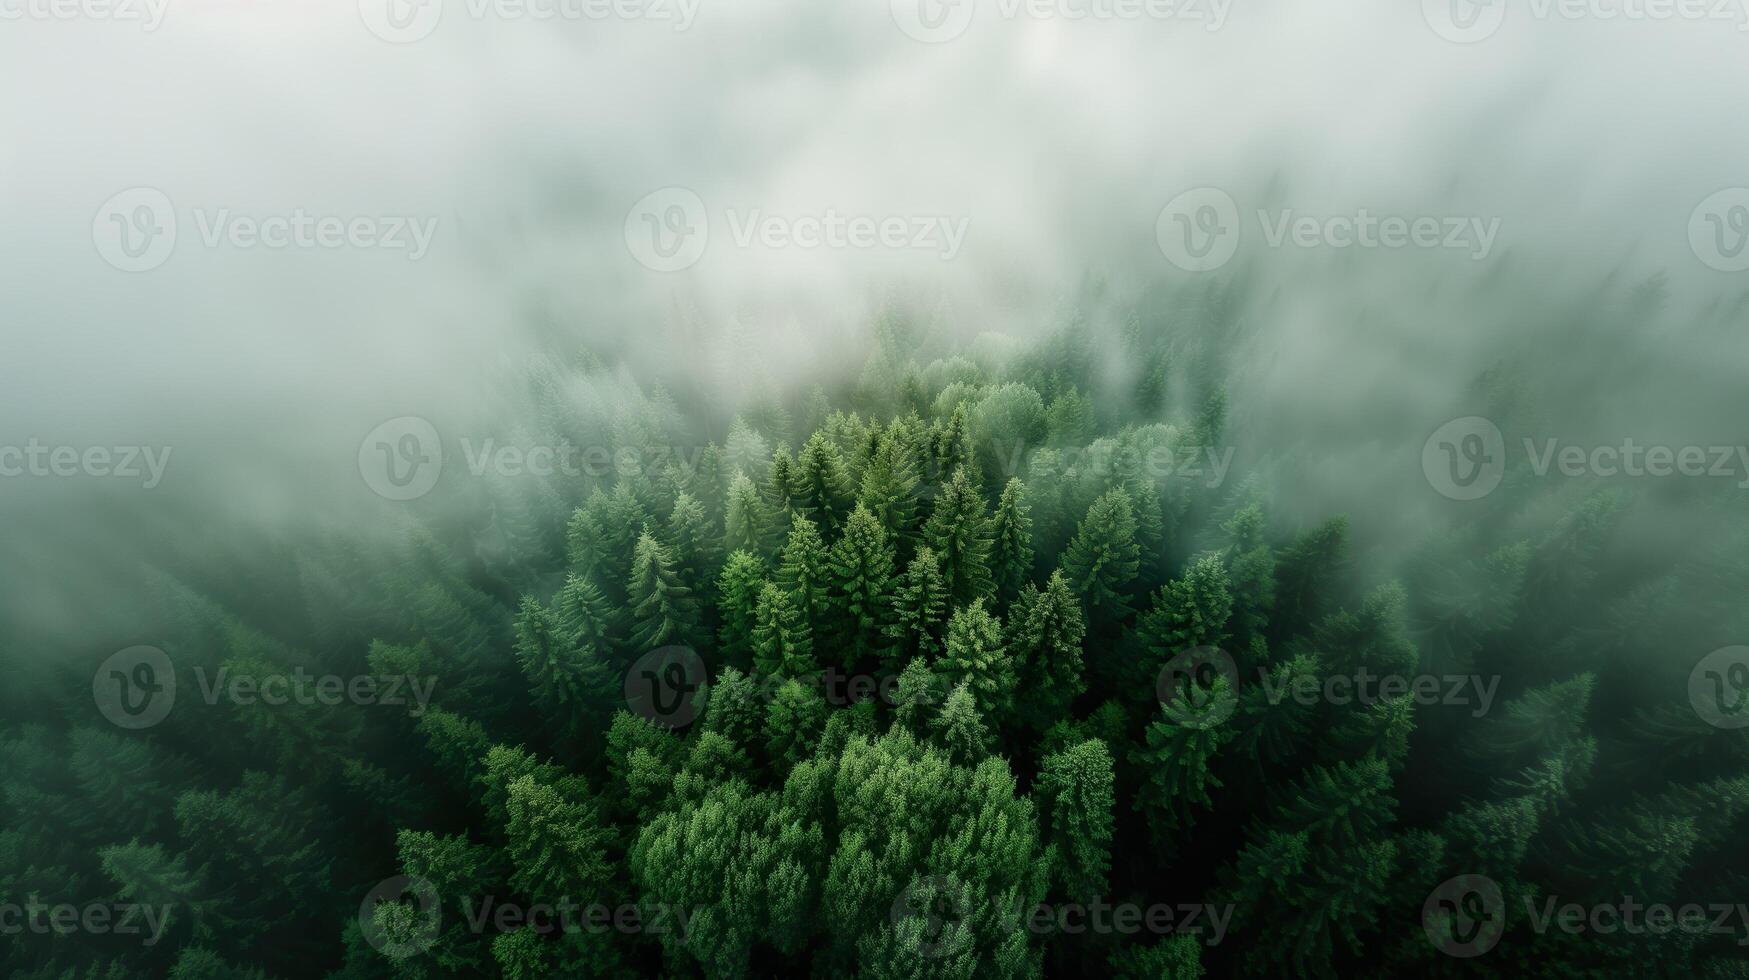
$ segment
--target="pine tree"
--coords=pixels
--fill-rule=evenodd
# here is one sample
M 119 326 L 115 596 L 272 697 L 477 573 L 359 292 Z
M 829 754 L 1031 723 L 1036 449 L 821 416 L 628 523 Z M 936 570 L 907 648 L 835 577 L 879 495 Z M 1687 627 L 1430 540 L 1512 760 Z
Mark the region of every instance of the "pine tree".
M 916 657 L 931 658 L 943 650 L 948 604 L 947 589 L 934 552 L 926 547 L 918 551 L 898 583 L 893 601 L 894 619 L 890 633 L 896 643 L 891 653 L 892 663 L 907 662 Z
M 744 472 L 737 472 L 731 482 L 724 508 L 725 512 L 724 547 L 730 551 L 744 551 L 753 555 L 766 555 L 771 525 L 767 506 L 753 481 Z
M 917 511 L 918 476 L 913 451 L 902 441 L 906 431 L 896 425 L 889 429 L 863 474 L 858 501 L 872 513 L 896 543 L 915 543 L 918 534 Z
M 815 432 L 804 445 L 795 467 L 795 484 L 797 495 L 806 511 L 828 530 L 837 530 L 842 524 L 851 499 L 851 487 L 838 446 L 823 432 Z
M 992 740 L 968 681 L 960 681 L 950 692 L 932 723 L 937 741 L 956 764 L 974 766 L 988 754 Z
M 815 688 L 792 677 L 778 687 L 766 711 L 766 748 L 769 758 L 786 770 L 811 754 L 825 725 L 829 708 L 822 694 Z
M 989 569 L 991 546 L 990 528 L 984 501 L 964 466 L 955 469 L 949 482 L 942 487 L 923 533 L 924 539 L 940 561 L 942 576 L 952 600 L 957 606 L 993 595 L 993 585 Z
M 1063 557 L 1062 570 L 1071 588 L 1081 596 L 1088 609 L 1090 624 L 1112 625 L 1123 619 L 1130 611 L 1129 590 L 1136 577 L 1139 561 L 1139 549 L 1135 541 L 1136 526 L 1127 492 L 1118 487 L 1099 497 L 1089 509 Z
M 967 683 L 984 716 L 993 720 L 1004 718 L 1011 711 L 1016 680 L 1013 664 L 1003 644 L 1000 622 L 988 613 L 981 599 L 955 612 L 948 625 L 945 653 L 938 664 L 939 671 L 949 684 Z
M 716 535 L 711 527 L 704 506 L 690 494 L 683 491 L 676 497 L 666 529 L 666 538 L 683 580 L 695 594 L 702 594 L 702 585 L 713 581 L 717 572 Z
M 844 631 L 845 651 L 844 662 L 853 665 L 877 655 L 885 648 L 892 622 L 893 553 L 885 530 L 865 506 L 858 504 L 846 523 L 844 533 L 831 549 L 829 561 L 834 580 L 834 604 Z
M 717 582 L 717 607 L 721 624 L 718 632 L 720 652 L 729 663 L 745 668 L 751 665 L 754 646 L 753 633 L 757 623 L 757 603 L 766 583 L 764 563 L 757 557 L 746 550 L 737 550 L 729 555 Z
M 1190 648 L 1223 646 L 1228 637 L 1226 628 L 1231 615 L 1233 600 L 1226 571 L 1218 555 L 1210 553 L 1195 559 L 1180 577 L 1161 587 L 1154 597 L 1153 606 L 1139 619 L 1138 628 L 1154 655 L 1150 673 L 1179 653 Z
M 562 732 L 572 733 L 581 720 L 581 715 L 597 705 L 605 703 L 609 691 L 614 685 L 607 665 L 593 648 L 579 646 L 570 641 L 552 613 L 532 597 L 525 596 L 519 609 L 516 622 L 516 656 L 536 702 L 549 723 Z
M 632 642 L 637 649 L 647 651 L 670 645 L 695 645 L 699 624 L 699 611 L 696 597 L 682 581 L 669 550 L 647 532 L 638 539 L 628 594 L 634 619 Z
M 760 593 L 755 612 L 755 624 L 752 635 L 754 665 L 761 678 L 792 678 L 814 675 L 820 668 L 812 653 L 812 633 L 789 592 L 774 584 L 767 583 Z
M 1011 478 L 1003 489 L 993 520 L 993 541 L 990 564 L 998 595 L 1003 602 L 1012 602 L 1031 576 L 1034 559 L 1030 510 L 1026 500 L 1026 487 L 1019 478 Z
M 811 630 L 823 633 L 828 624 L 832 583 L 828 552 L 816 525 L 806 517 L 798 513 L 794 517 L 787 541 L 781 553 L 775 581 L 789 594 L 794 607 Z
M 1056 846 L 1060 877 L 1068 896 L 1084 902 L 1106 893 L 1113 837 L 1114 776 L 1111 756 L 1103 740 L 1091 739 L 1044 758 L 1034 794 L 1047 830 L 1045 841 Z
M 1177 705 L 1163 704 L 1159 716 L 1147 725 L 1145 745 L 1132 754 L 1131 760 L 1145 778 L 1134 807 L 1148 815 L 1150 829 L 1157 845 L 1165 849 L 1194 824 L 1196 811 L 1213 808 L 1209 789 L 1222 787 L 1222 781 L 1212 773 L 1213 761 L 1235 734 L 1232 725 L 1181 724 L 1187 717 L 1198 713 L 1187 701 L 1189 692 L 1176 692 Z M 1211 701 L 1230 696 L 1225 677 L 1217 675 L 1205 696 Z
M 1082 645 L 1087 630 L 1079 599 L 1074 596 L 1060 570 L 1052 573 L 1043 592 L 1028 582 L 1011 608 L 1007 626 L 1006 645 L 1015 665 L 1018 680 L 1019 716 L 1036 730 L 1043 730 L 1067 713 L 1071 702 L 1084 690 Z

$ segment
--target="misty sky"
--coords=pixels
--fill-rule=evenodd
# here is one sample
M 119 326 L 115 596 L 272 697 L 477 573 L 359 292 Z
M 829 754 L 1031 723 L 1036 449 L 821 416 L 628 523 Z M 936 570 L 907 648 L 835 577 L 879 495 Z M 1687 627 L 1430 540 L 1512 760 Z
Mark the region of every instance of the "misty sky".
M 982 0 L 959 37 L 925 44 L 902 31 L 910 1 L 665 3 L 666 19 L 532 19 L 516 9 L 448 0 L 428 37 L 392 44 L 367 26 L 384 23 L 380 0 L 173 0 L 125 4 L 157 25 L 86 13 L 60 20 L 47 0 L 0 0 L 0 261 L 6 346 L 0 360 L 0 442 L 174 446 L 159 494 L 265 520 L 376 503 L 357 478 L 358 439 L 389 416 L 467 417 L 489 376 L 543 348 L 587 344 L 730 391 L 756 369 L 783 380 L 841 354 L 887 294 L 927 297 L 955 331 L 1031 334 L 1062 324 L 1067 303 L 1091 276 L 1130 291 L 1197 281 L 1162 255 L 1155 224 L 1167 202 L 1190 188 L 1220 187 L 1238 203 L 1251 307 L 1235 379 L 1235 418 L 1264 455 L 1322 440 L 1307 493 L 1334 497 L 1416 474 L 1414 457 L 1385 477 L 1393 449 L 1457 413 L 1474 374 L 1499 360 L 1536 356 L 1569 428 L 1709 428 L 1741 436 L 1741 306 L 1748 274 L 1708 269 L 1689 246 L 1690 217 L 1711 193 L 1749 184 L 1749 12 L 1723 20 L 1563 17 L 1557 8 L 1514 5 L 1492 37 L 1457 44 L 1434 29 L 1439 3 L 1199 2 L 1166 19 L 1034 17 Z M 1269 247 L 1255 213 L 1350 214 L 1360 207 L 1377 214 L 1475 219 L 1498 227 L 1488 253 Z M 808 248 L 737 241 L 736 222 L 832 212 L 961 228 L 953 255 L 934 248 Z M 1598 383 L 1600 366 L 1638 355 L 1612 339 L 1591 346 L 1570 322 L 1544 344 L 1538 332 L 1663 273 L 1662 368 Z M 213 226 L 292 215 L 402 220 L 431 230 L 421 255 L 386 247 L 265 248 L 205 237 Z M 694 191 L 710 216 L 710 240 L 698 262 L 676 273 L 650 270 L 629 246 L 628 213 L 645 195 L 672 186 Z M 106 201 L 129 188 L 153 188 L 174 205 L 175 252 L 148 272 L 115 269 L 95 242 Z M 41 531 L 67 483 L 0 482 L 0 509 Z

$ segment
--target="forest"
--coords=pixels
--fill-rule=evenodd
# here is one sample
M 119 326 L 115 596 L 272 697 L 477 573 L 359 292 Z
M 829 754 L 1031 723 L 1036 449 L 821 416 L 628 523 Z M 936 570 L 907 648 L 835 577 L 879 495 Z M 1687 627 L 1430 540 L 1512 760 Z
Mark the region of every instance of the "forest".
M 1235 432 L 1219 344 L 1141 312 L 1109 337 L 1072 318 L 1043 339 L 945 339 L 901 314 L 877 317 L 861 367 L 796 384 L 756 384 L 735 404 L 577 347 L 537 357 L 492 381 L 512 423 L 444 442 L 448 462 L 430 498 L 385 502 L 369 530 L 339 525 L 167 551 L 143 579 L 162 630 L 51 669 L 13 664 L 0 735 L 0 957 L 13 980 L 566 977 L 1172 978 L 1267 976 L 1749 977 L 1749 880 L 1739 837 L 1749 802 L 1748 651 L 1697 647 L 1697 624 L 1733 622 L 1747 576 L 1731 533 L 1670 557 L 1629 532 L 1646 492 L 1605 479 L 1549 480 L 1511 466 L 1499 491 L 1462 505 L 1422 489 L 1461 517 L 1400 546 L 1400 562 L 1354 545 L 1377 513 L 1366 505 L 1303 519 L 1294 484 Z M 1473 402 L 1517 437 L 1524 392 L 1504 373 L 1477 378 Z M 1741 510 L 1729 483 L 1686 485 L 1681 506 L 1724 529 Z M 1218 329 L 1226 308 L 1211 288 L 1198 315 Z M 388 439 L 382 463 L 397 487 L 403 444 Z

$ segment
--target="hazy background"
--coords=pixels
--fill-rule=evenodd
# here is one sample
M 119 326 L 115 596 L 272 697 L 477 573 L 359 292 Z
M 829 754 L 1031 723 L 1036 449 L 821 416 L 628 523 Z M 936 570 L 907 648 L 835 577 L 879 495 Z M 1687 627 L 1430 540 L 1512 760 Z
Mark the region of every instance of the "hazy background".
M 1715 190 L 1749 184 L 1749 37 L 1737 22 L 1539 19 L 1516 6 L 1496 35 L 1471 45 L 1442 39 L 1415 2 L 1234 2 L 1218 31 L 1205 20 L 1004 20 L 986 3 L 960 38 L 926 45 L 900 31 L 890 3 L 699 2 L 694 23 L 476 18 L 454 0 L 429 38 L 397 45 L 372 35 L 357 3 L 332 0 L 171 0 L 159 29 L 94 17 L 0 19 L 0 444 L 170 445 L 174 456 L 159 488 L 117 479 L 0 478 L 0 609 L 38 635 L 70 636 L 121 606 L 156 548 L 224 551 L 232 528 L 390 522 L 396 512 L 359 478 L 358 442 L 384 418 L 420 414 L 450 434 L 492 430 L 492 384 L 536 352 L 591 347 L 652 377 L 680 378 L 728 397 L 763 376 L 780 386 L 863 356 L 859 338 L 879 310 L 903 305 L 948 333 L 1034 335 L 1079 317 L 1115 330 L 1140 296 L 1165 305 L 1216 288 L 1241 305 L 1229 366 L 1238 469 L 1292 474 L 1289 514 L 1351 513 L 1360 542 L 1376 549 L 1431 521 L 1463 522 L 1462 507 L 1431 492 L 1420 470 L 1421 441 L 1444 420 L 1485 410 L 1474 382 L 1489 367 L 1505 373 L 1562 441 L 1745 443 L 1745 274 L 1710 270 L 1688 247 L 1690 213 Z M 963 217 L 968 235 L 957 256 L 733 246 L 725 209 Z M 1262 248 L 1251 210 L 1500 218 L 1492 254 Z M 194 210 L 408 216 L 439 220 L 430 252 L 204 247 Z M 1155 242 L 1155 218 L 1174 195 L 1204 185 L 1228 190 L 1249 227 L 1233 264 L 1203 275 L 1174 268 Z M 641 266 L 625 242 L 627 211 L 648 193 L 671 185 L 695 190 L 712 211 L 711 243 L 696 266 L 668 274 Z M 114 270 L 93 246 L 93 217 L 112 194 L 144 185 L 172 199 L 181 224 L 175 255 L 149 273 Z M 1661 533 L 1690 534 L 1674 506 Z M 1191 315 L 1146 328 L 1197 330 Z

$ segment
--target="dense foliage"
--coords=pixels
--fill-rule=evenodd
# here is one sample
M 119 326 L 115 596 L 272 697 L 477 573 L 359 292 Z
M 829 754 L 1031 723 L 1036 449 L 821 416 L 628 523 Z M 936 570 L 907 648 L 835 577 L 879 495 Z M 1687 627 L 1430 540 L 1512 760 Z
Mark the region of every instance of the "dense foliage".
M 1353 561 L 1348 515 L 1295 527 L 1278 515 L 1290 487 L 1185 466 L 1225 447 L 1226 399 L 1207 364 L 1146 330 L 1124 340 L 1135 378 L 1111 381 L 1080 327 L 1028 349 L 986 344 L 920 364 L 901 329 L 888 323 L 861 377 L 757 397 L 728 418 L 582 356 L 531 370 L 521 443 L 612 448 L 605 473 L 446 478 L 438 493 L 468 498 L 471 525 L 409 507 L 376 535 L 309 534 L 222 564 L 170 566 L 155 579 L 180 700 L 161 724 L 128 731 L 91 710 L 89 672 L 9 718 L 0 745 L 0 897 L 20 903 L 135 903 L 168 910 L 151 942 L 120 933 L 0 934 L 0 961 L 19 980 L 707 976 L 1035 977 L 1745 975 L 1745 931 L 1578 929 L 1538 924 L 1545 905 L 1733 903 L 1749 893 L 1737 837 L 1749 798 L 1749 760 L 1741 730 L 1707 724 L 1680 695 L 1693 659 L 1655 670 L 1639 651 L 1693 637 L 1692 621 L 1741 594 L 1740 557 L 1665 566 L 1617 561 L 1612 531 L 1633 501 L 1608 487 L 1573 501 L 1510 485 L 1390 570 Z M 229 693 L 236 677 L 403 678 L 398 696 L 271 704 Z

